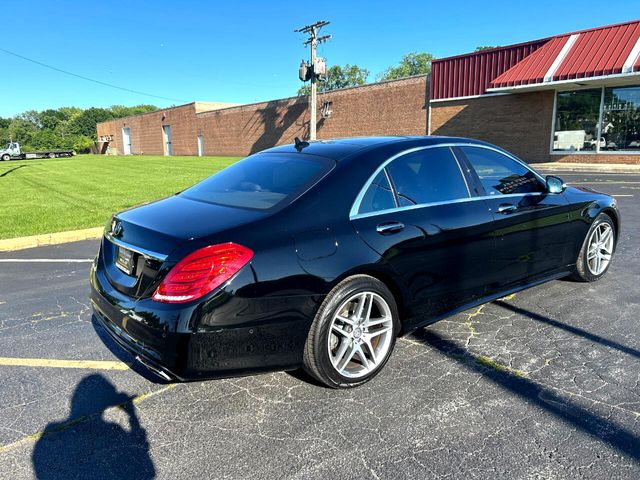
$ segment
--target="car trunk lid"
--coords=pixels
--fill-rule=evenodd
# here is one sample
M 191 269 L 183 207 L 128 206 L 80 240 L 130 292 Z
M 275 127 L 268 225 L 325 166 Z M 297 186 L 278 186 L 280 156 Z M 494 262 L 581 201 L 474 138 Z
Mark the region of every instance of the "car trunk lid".
M 150 297 L 164 276 L 178 259 L 171 259 L 170 255 L 178 247 L 191 240 L 201 239 L 264 217 L 266 212 L 223 206 L 190 199 L 176 195 L 162 200 L 145 205 L 117 214 L 113 219 L 103 239 L 101 253 L 104 267 L 110 282 L 121 293 L 136 298 Z

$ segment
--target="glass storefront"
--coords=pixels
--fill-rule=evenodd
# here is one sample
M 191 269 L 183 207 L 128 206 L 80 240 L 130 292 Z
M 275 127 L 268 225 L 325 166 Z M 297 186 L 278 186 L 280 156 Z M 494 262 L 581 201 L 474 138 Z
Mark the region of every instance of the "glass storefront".
M 557 92 L 555 127 L 553 142 L 553 151 L 561 152 L 610 151 L 640 151 L 640 85 L 630 87 L 611 87 L 562 92 Z
M 602 137 L 606 149 L 613 150 L 640 150 L 640 87 L 626 87 L 624 88 L 606 88 L 604 95 L 602 130 Z

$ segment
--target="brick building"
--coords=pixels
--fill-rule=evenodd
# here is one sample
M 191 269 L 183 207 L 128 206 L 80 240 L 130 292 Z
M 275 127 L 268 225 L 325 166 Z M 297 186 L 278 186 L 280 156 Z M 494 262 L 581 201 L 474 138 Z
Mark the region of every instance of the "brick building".
M 318 138 L 389 134 L 404 135 L 452 135 L 479 138 L 500 145 L 530 162 L 560 161 L 640 164 L 640 21 L 632 21 L 433 61 L 431 77 L 421 76 L 339 90 L 319 95 Z M 296 136 L 307 137 L 309 117 L 307 97 L 294 97 L 267 102 L 235 106 L 220 104 L 195 103 L 98 124 L 98 137 L 108 141 L 113 150 L 121 154 L 134 153 L 188 155 L 245 155 L 282 143 L 291 143 Z
M 430 103 L 430 134 L 460 135 L 481 138 L 504 147 L 530 162 L 553 161 L 615 163 L 640 163 L 640 20 L 555 36 L 549 38 L 433 61 Z
M 306 138 L 308 134 L 309 113 L 307 96 L 282 99 L 245 105 L 206 104 L 197 102 L 135 116 L 118 119 L 98 124 L 97 133 L 99 140 L 108 141 L 111 149 L 120 154 L 193 155 L 247 155 L 278 144 L 292 143 L 295 137 Z M 403 135 L 426 134 L 427 126 L 429 85 L 426 75 L 392 81 L 369 84 L 361 87 L 347 88 L 318 95 L 318 138 L 398 134 Z

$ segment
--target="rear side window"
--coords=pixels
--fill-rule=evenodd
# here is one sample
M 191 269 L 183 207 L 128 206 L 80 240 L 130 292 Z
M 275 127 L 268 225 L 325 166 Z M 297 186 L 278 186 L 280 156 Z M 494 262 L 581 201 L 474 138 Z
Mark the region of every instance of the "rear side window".
M 197 200 L 228 206 L 263 210 L 290 203 L 330 171 L 335 165 L 334 161 L 326 158 L 301 154 L 259 154 L 247 158 L 236 163 L 184 191 L 180 195 Z
M 359 213 L 366 213 L 395 208 L 395 202 L 393 192 L 383 169 L 377 176 L 376 176 L 367 190 L 364 195 L 360 205 Z
M 406 206 L 448 201 L 467 198 L 470 196 L 465 180 L 456 160 L 448 147 L 440 147 L 421 150 L 400 157 L 389 164 L 387 168 L 398 196 L 399 206 Z
M 478 147 L 461 147 L 471 165 L 477 174 L 485 190 L 487 195 L 518 194 L 540 192 L 545 190 L 542 184 L 533 172 L 520 163 L 496 151 Z

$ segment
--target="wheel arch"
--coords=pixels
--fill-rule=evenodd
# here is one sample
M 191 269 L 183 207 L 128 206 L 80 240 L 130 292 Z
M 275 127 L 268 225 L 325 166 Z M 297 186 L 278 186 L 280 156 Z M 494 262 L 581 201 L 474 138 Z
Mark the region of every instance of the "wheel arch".
M 618 241 L 620 232 L 620 217 L 618 212 L 612 207 L 604 207 L 601 212 L 607 214 L 611 219 L 614 225 L 614 230 L 616 242 Z
M 409 315 L 408 302 L 401 286 L 391 273 L 385 271 L 374 267 L 363 267 L 349 271 L 338 277 L 331 283 L 331 289 L 347 278 L 359 275 L 366 275 L 374 278 L 380 281 L 389 289 L 393 296 L 397 306 L 401 328 L 401 335 L 404 327 L 404 319 Z

